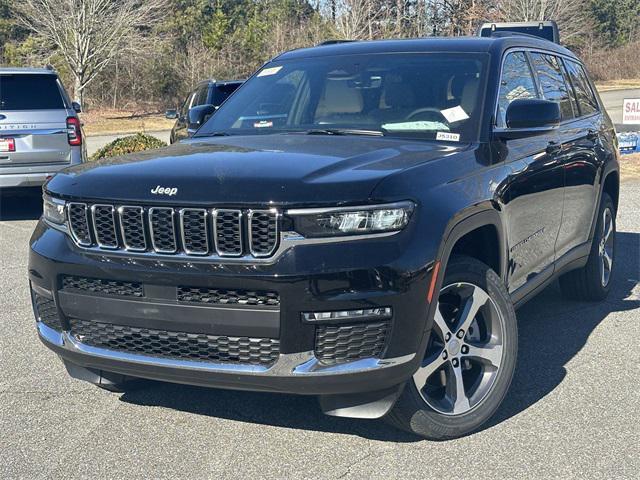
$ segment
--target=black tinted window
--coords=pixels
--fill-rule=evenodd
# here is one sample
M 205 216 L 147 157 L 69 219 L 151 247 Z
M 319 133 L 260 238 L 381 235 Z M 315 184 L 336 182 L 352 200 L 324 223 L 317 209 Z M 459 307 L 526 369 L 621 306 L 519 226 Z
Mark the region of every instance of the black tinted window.
M 574 113 L 568 88 L 564 79 L 559 61 L 555 56 L 546 54 L 532 53 L 531 58 L 533 63 L 533 67 L 537 75 L 544 99 L 559 102 L 562 115 L 562 119 L 569 119 L 574 117 Z
M 32 110 L 61 109 L 65 108 L 62 96 L 58 86 L 56 77 L 52 75 L 24 74 L 18 75 L 0 75 L 0 110 Z
M 598 105 L 594 94 L 590 86 L 584 69 L 577 63 L 569 61 L 565 61 L 568 72 L 575 91 L 581 115 L 588 115 L 598 111 Z
M 500 84 L 498 103 L 498 112 L 496 122 L 498 126 L 505 126 L 505 118 L 507 107 L 512 101 L 517 99 L 536 98 L 538 97 L 532 74 L 526 56 L 523 52 L 515 52 L 507 55 L 504 62 Z
M 195 99 L 193 102 L 192 106 L 196 106 L 203 105 L 207 103 L 208 91 L 208 85 L 204 85 L 197 90 Z
M 218 106 L 222 104 L 241 84 L 237 83 L 231 83 L 225 84 L 216 85 L 215 89 L 214 98 L 214 105 Z

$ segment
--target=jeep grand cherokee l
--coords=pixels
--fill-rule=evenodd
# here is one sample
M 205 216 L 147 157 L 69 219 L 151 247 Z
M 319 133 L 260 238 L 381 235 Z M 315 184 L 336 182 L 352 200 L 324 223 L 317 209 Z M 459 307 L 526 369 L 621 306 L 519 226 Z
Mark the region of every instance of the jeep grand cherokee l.
M 323 412 L 339 416 L 388 419 L 392 424 L 432 439 L 452 438 L 476 430 L 495 412 L 507 392 L 516 363 L 518 337 L 515 309 L 557 277 L 568 297 L 602 300 L 610 289 L 615 255 L 615 222 L 618 199 L 618 164 L 613 127 L 580 61 L 570 51 L 550 42 L 520 35 L 497 34 L 489 38 L 400 40 L 333 44 L 283 53 L 262 67 L 188 141 L 164 148 L 71 168 L 56 175 L 44 188 L 45 212 L 31 239 L 29 274 L 39 336 L 62 359 L 71 375 L 108 388 L 125 388 L 131 377 L 223 388 L 318 395 Z
M 81 125 L 77 114 L 80 110 L 80 105 L 70 101 L 56 73 L 47 68 L 0 68 L 0 192 L 12 187 L 42 186 L 47 178 L 67 166 L 80 164 L 87 155 L 83 146 Z

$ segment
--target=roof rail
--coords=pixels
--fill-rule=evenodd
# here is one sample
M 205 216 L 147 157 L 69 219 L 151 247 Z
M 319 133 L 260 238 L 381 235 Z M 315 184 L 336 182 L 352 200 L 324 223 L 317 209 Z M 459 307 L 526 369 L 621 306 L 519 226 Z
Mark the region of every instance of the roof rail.
M 558 27 L 556 21 L 534 21 L 532 22 L 485 23 L 478 29 L 478 36 L 485 37 L 504 36 L 496 34 L 500 33 L 518 35 L 524 35 L 531 36 L 550 41 L 559 44 L 560 42 Z
M 354 42 L 358 40 L 342 39 L 334 39 L 330 40 L 327 40 L 320 43 L 315 46 L 321 46 L 332 45 L 336 44 Z

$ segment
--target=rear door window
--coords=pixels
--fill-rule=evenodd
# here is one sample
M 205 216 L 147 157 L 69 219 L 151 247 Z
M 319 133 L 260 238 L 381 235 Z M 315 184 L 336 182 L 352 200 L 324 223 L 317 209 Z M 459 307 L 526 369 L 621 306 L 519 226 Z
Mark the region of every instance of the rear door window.
M 29 110 L 65 109 L 65 104 L 58 83 L 56 76 L 45 74 L 28 74 L 4 75 L 0 75 L 0 110 L 12 111 Z
M 537 53 L 531 53 L 531 59 L 533 64 L 533 68 L 537 76 L 543 97 L 548 100 L 557 102 L 559 103 L 563 120 L 571 119 L 578 113 L 574 111 L 568 86 L 565 82 L 562 72 L 561 66 L 558 58 L 552 55 Z
M 574 88 L 576 95 L 581 115 L 584 116 L 592 114 L 599 110 L 595 96 L 590 86 L 584 69 L 577 63 L 570 61 L 565 61 L 565 65 Z
M 538 98 L 536 87 L 528 61 L 524 52 L 513 52 L 506 55 L 503 66 L 498 99 L 498 111 L 496 119 L 497 126 L 502 127 L 506 126 L 505 119 L 506 111 L 509 104 L 514 100 L 519 99 Z

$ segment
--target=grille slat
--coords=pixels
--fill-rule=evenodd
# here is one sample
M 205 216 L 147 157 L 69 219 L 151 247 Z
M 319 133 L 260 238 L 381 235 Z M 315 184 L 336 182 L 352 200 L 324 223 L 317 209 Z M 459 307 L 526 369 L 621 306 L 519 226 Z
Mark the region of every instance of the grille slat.
M 168 331 L 110 324 L 86 320 L 70 319 L 72 334 L 81 342 L 86 345 L 131 353 L 158 357 L 200 361 L 270 366 L 277 360 L 280 349 L 280 343 L 278 339 L 264 338 L 216 336 L 208 334 Z
M 279 295 L 275 292 L 240 290 L 217 289 L 213 288 L 187 287 L 179 286 L 177 294 L 178 301 L 186 302 L 227 305 L 275 306 L 280 304 Z
M 120 206 L 118 210 L 121 232 L 125 249 L 132 251 L 145 251 L 147 247 L 144 225 L 144 208 L 135 206 Z
M 95 236 L 97 243 L 101 248 L 114 249 L 119 248 L 115 225 L 114 207 L 110 205 L 96 204 L 91 206 L 91 209 Z
M 82 246 L 89 246 L 93 243 L 90 234 L 88 211 L 87 205 L 83 203 L 68 203 L 68 214 L 70 230 L 72 236 L 77 243 Z
M 226 209 L 151 207 L 124 205 L 96 204 L 90 205 L 72 201 L 68 206 L 68 217 L 69 229 L 74 240 L 79 246 L 113 250 L 121 249 L 133 252 L 145 252 L 152 251 L 164 254 L 181 254 L 202 256 L 235 257 L 252 256 L 256 258 L 264 258 L 272 256 L 278 250 L 280 214 L 277 210 L 252 210 Z
M 242 229 L 242 210 L 235 210 L 219 209 L 213 211 L 214 237 L 214 241 L 216 252 L 221 256 L 241 256 L 243 252 Z
M 177 245 L 175 231 L 174 216 L 174 212 L 173 208 L 161 207 L 154 207 L 149 209 L 149 219 L 151 240 L 155 251 L 159 253 L 175 253 L 177 250 Z
M 369 357 L 378 357 L 384 348 L 390 323 L 389 322 L 364 323 L 345 325 L 326 325 L 318 326 L 316 330 L 315 355 L 322 363 L 333 364 L 346 362 Z
M 249 244 L 252 255 L 259 257 L 266 257 L 271 255 L 276 250 L 278 239 L 278 212 L 274 210 L 253 210 L 249 212 Z
M 185 253 L 199 255 L 205 255 L 209 253 L 208 233 L 207 222 L 208 212 L 204 209 L 181 209 L 180 215 L 182 242 Z

